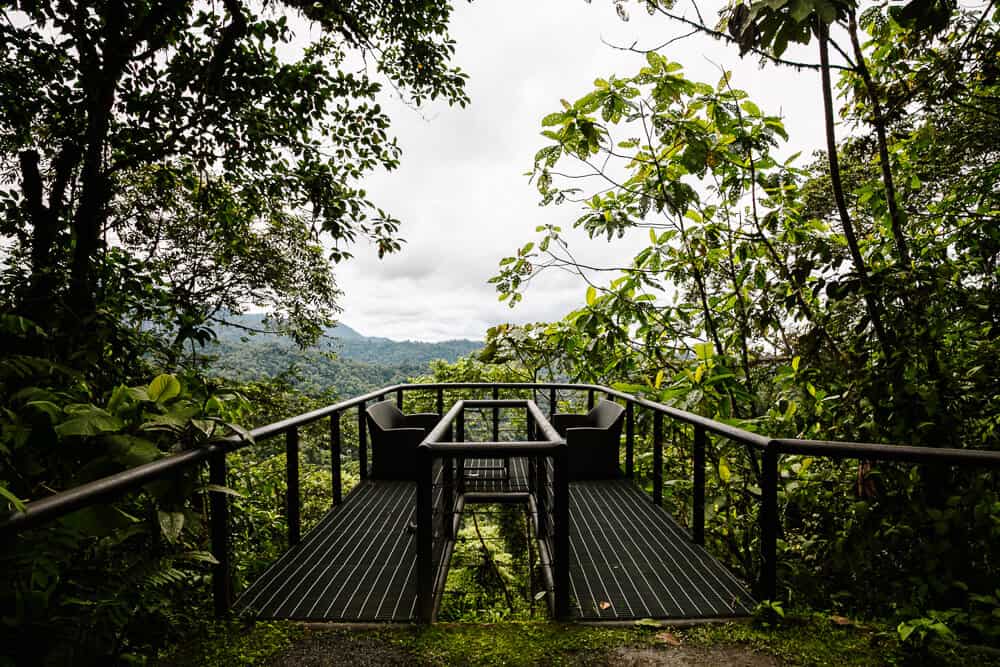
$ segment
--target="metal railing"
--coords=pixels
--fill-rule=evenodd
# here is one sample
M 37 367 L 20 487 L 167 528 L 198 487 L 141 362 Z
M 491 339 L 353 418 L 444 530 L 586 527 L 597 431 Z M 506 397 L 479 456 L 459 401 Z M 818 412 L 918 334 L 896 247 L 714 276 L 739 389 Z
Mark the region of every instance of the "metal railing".
M 418 613 L 422 621 L 431 622 L 437 614 L 463 507 L 468 502 L 524 502 L 529 506 L 542 558 L 542 568 L 549 587 L 549 604 L 553 616 L 564 619 L 568 614 L 569 603 L 568 588 L 568 462 L 566 442 L 559 436 L 536 404 L 530 400 L 459 400 L 442 418 L 418 448 L 417 509 L 417 559 Z M 526 493 L 510 487 L 509 480 L 500 480 L 497 488 L 471 491 L 466 488 L 464 461 L 470 458 L 527 459 L 531 472 Z M 493 411 L 493 441 L 467 442 L 465 438 L 465 410 L 487 408 Z M 522 409 L 526 411 L 525 440 L 499 442 L 497 438 L 500 409 Z
M 760 455 L 761 485 L 761 509 L 759 517 L 761 536 L 761 575 L 756 587 L 759 597 L 774 599 L 777 591 L 778 490 L 780 482 L 778 464 L 780 456 L 800 454 L 831 459 L 856 459 L 992 469 L 1000 468 L 1000 452 L 966 449 L 934 448 L 882 444 L 772 438 L 603 386 L 565 383 L 441 383 L 395 385 L 250 431 L 254 443 L 285 434 L 287 465 L 287 492 L 286 497 L 289 543 L 293 547 L 301 537 L 298 461 L 299 428 L 323 419 L 330 419 L 331 478 L 334 504 L 341 502 L 341 447 L 340 416 L 347 411 L 357 410 L 359 439 L 358 452 L 361 479 L 367 478 L 367 443 L 364 413 L 367 403 L 395 393 L 398 406 L 403 406 L 404 392 L 433 392 L 438 414 L 444 413 L 444 390 L 490 391 L 496 399 L 502 390 L 548 392 L 549 417 L 556 411 L 558 389 L 586 392 L 588 406 L 593 406 L 597 393 L 626 404 L 625 454 L 625 475 L 634 475 L 635 412 L 642 408 L 653 415 L 653 502 L 663 502 L 663 419 L 692 426 L 692 496 L 691 540 L 703 545 L 705 534 L 705 452 L 709 434 L 741 443 Z M 78 509 L 105 502 L 148 483 L 208 462 L 210 483 L 225 487 L 227 454 L 252 443 L 236 437 L 173 455 L 26 504 L 25 508 L 0 519 L 0 538 L 10 538 L 22 531 L 51 522 Z M 218 562 L 213 571 L 215 608 L 218 614 L 227 612 L 231 600 L 228 520 L 228 499 L 223 491 L 210 491 L 212 553 Z M 497 456 L 513 451 L 510 443 L 491 443 Z

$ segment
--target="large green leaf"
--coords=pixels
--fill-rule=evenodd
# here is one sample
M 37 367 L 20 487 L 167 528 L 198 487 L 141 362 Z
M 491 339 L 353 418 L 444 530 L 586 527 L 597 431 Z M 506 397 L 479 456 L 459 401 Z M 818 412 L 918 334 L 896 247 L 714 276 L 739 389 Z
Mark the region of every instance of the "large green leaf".
M 56 433 L 62 437 L 77 436 L 87 437 L 97 435 L 102 433 L 120 431 L 124 426 L 122 421 L 102 409 L 92 406 L 87 406 L 82 410 L 78 408 L 73 411 L 73 417 L 55 427 Z
M 181 384 L 174 375 L 162 374 L 152 380 L 147 389 L 148 394 L 151 400 L 160 403 L 168 401 L 178 396 L 181 391 Z

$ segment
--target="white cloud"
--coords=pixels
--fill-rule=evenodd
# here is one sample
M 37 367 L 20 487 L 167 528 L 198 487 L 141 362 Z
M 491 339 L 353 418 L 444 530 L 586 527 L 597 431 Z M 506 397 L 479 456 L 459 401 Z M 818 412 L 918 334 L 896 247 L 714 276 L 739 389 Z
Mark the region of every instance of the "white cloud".
M 626 24 L 617 19 L 611 0 L 596 0 L 589 5 L 579 0 L 478 0 L 472 3 L 456 2 L 451 35 L 457 40 L 456 62 L 470 75 L 468 90 L 473 102 L 467 109 L 434 107 L 417 112 L 392 99 L 385 103 L 393 118 L 393 129 L 404 151 L 400 170 L 371 176 L 364 185 L 374 201 L 403 221 L 402 235 L 407 241 L 401 253 L 378 260 L 372 247 L 355 247 L 355 258 L 338 268 L 338 283 L 344 291 L 342 321 L 369 335 L 424 340 L 464 337 L 481 338 L 487 327 L 502 321 L 522 322 L 557 319 L 583 302 L 584 284 L 561 273 L 543 274 L 514 311 L 498 301 L 493 286 L 485 282 L 497 272 L 498 261 L 535 236 L 536 225 L 555 224 L 568 231 L 579 212 L 573 205 L 539 208 L 537 192 L 524 175 L 544 140 L 539 136 L 541 117 L 559 108 L 559 98 L 575 99 L 589 90 L 595 77 L 632 74 L 643 65 L 643 56 L 616 50 L 602 44 L 652 46 L 686 31 L 660 17 L 649 18 L 639 5 L 629 4 L 633 19 Z M 770 67 L 760 71 L 754 59 L 741 60 L 733 47 L 694 36 L 666 49 L 664 55 L 683 64 L 688 78 L 716 82 L 720 65 L 735 72 L 735 86 L 749 91 L 753 99 L 769 113 L 784 112 L 793 144 L 786 152 L 815 150 L 823 136 L 818 75 Z M 582 260 L 606 265 L 627 263 L 644 242 L 644 233 L 608 244 L 602 240 L 586 241 L 584 234 L 571 232 L 574 253 Z M 705 19 L 714 21 L 716 8 L 701 6 Z M 810 59 L 812 54 L 792 51 L 789 56 Z

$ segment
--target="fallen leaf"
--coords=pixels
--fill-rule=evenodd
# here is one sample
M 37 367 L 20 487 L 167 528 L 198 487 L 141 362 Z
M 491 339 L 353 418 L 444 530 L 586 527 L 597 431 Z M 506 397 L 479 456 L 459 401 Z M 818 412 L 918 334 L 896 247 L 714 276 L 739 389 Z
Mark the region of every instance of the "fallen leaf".
M 612 606 L 610 602 L 605 601 L 601 601 L 598 605 L 599 609 L 604 610 L 608 609 Z
M 852 622 L 848 618 L 838 615 L 834 615 L 830 617 L 832 622 L 837 625 L 844 626 L 852 625 Z
M 654 635 L 654 638 L 657 642 L 664 643 L 671 646 L 681 646 L 681 641 L 669 631 L 663 631 Z

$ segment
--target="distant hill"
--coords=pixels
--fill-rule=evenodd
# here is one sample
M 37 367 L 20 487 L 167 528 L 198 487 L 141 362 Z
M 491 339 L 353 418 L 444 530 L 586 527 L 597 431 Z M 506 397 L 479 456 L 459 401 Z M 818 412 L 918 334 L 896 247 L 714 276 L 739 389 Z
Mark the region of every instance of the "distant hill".
M 378 387 L 396 383 L 427 372 L 430 361 L 440 359 L 451 362 L 481 349 L 482 342 L 460 339 L 433 343 L 416 341 L 397 341 L 382 337 L 367 337 L 343 323 L 327 329 L 315 348 L 300 350 L 287 338 L 272 334 L 251 334 L 248 330 L 266 330 L 260 313 L 226 317 L 236 326 L 216 326 L 217 343 L 208 347 L 205 352 L 216 357 L 210 367 L 222 376 L 244 381 L 273 377 L 292 370 L 299 388 L 310 393 L 319 393 L 333 387 L 341 397 L 363 393 Z

